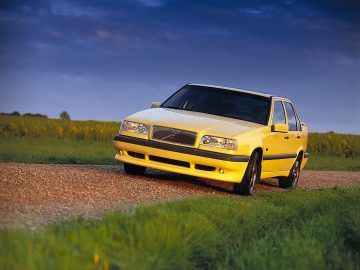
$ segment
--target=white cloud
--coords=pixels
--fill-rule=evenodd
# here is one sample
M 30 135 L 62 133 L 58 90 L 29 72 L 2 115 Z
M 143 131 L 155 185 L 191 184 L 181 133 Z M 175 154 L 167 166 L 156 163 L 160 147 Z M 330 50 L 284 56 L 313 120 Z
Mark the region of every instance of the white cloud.
M 100 29 L 96 31 L 96 35 L 91 39 L 94 41 L 104 43 L 110 43 L 118 45 L 124 45 L 128 42 L 128 38 L 120 33 L 110 32 L 106 30 Z
M 96 11 L 96 9 L 89 7 L 84 7 L 72 2 L 53 2 L 51 6 L 51 12 L 53 15 L 60 16 L 67 16 L 80 17 L 84 16 L 93 17 L 98 15 Z

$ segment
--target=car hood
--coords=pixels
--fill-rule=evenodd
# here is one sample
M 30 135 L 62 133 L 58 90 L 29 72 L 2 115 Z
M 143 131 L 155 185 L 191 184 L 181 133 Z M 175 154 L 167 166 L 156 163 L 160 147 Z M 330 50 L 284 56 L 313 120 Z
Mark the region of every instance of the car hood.
M 225 117 L 219 116 L 196 112 L 165 108 L 148 109 L 138 112 L 127 117 L 126 120 L 144 123 L 150 125 L 157 125 L 192 131 L 202 135 L 211 135 L 230 138 L 253 129 L 264 127 L 263 125 L 251 122 Z

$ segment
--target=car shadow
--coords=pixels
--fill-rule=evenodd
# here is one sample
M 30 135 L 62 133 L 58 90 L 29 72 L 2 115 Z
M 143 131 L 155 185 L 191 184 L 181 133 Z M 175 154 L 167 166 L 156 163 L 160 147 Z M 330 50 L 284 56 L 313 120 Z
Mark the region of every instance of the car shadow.
M 232 183 L 200 178 L 195 177 L 182 174 L 152 169 L 148 169 L 145 174 L 141 176 L 135 174 L 133 177 L 148 179 L 148 180 L 165 182 L 173 184 L 182 185 L 186 188 L 191 188 L 191 185 L 202 188 L 207 189 L 210 191 L 224 193 L 228 195 L 233 195 L 233 185 Z M 255 193 L 261 193 L 265 191 L 279 190 L 276 179 L 262 179 L 256 184 L 255 189 Z M 118 174 L 118 173 L 125 174 L 124 170 L 122 165 L 91 165 L 90 167 L 98 171 L 109 172 L 113 173 Z
M 260 184 L 264 186 L 273 187 L 278 187 L 277 179 L 271 178 L 266 178 L 268 179 L 263 179 L 258 182 L 258 184 Z
M 210 189 L 216 191 L 231 194 L 233 194 L 232 185 L 231 183 L 222 182 L 218 181 L 200 178 L 175 173 L 165 172 L 167 173 L 162 173 L 160 174 L 156 171 L 151 170 L 151 171 L 146 173 L 145 176 L 158 179 L 163 181 L 176 182 L 183 182 L 183 183 L 188 185 L 190 184 L 195 185 L 199 187 Z

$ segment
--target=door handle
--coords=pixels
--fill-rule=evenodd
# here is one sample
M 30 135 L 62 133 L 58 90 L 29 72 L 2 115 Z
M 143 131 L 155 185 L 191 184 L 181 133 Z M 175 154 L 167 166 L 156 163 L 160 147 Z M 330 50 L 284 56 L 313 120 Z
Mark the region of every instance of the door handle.
M 289 136 L 285 136 L 284 139 L 289 139 Z
M 302 136 L 297 136 L 297 139 L 300 139 L 301 137 Z

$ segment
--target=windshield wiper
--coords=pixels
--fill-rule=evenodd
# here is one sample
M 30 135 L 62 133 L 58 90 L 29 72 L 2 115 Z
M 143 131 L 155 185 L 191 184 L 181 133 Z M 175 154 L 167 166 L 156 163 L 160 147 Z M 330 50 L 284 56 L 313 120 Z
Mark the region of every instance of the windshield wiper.
M 175 109 L 180 109 L 181 110 L 179 107 L 171 106 L 164 106 L 160 108 L 164 108 Z
M 198 112 L 190 109 L 181 108 L 173 106 L 165 106 L 167 107 L 162 107 L 160 108 L 165 108 L 174 109 L 187 111 Z

